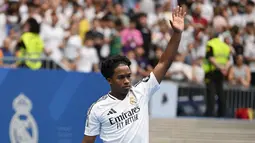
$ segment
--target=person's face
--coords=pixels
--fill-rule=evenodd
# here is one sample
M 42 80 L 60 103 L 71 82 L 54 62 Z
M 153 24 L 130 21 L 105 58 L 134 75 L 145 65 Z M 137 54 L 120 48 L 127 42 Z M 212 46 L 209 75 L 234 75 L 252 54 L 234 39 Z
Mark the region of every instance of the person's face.
M 141 16 L 139 20 L 141 25 L 146 25 L 147 23 L 147 17 L 146 16 L 142 16 L 142 18 Z
M 130 21 L 130 29 L 135 29 L 136 27 L 136 23 L 132 21 L 131 23 Z
M 246 7 L 246 11 L 247 13 L 251 13 L 252 12 L 254 7 L 251 5 L 247 5 Z
M 52 15 L 52 24 L 55 25 L 57 24 L 58 20 L 58 19 L 57 15 Z
M 237 12 L 237 10 L 238 10 L 236 6 L 231 6 L 230 9 L 232 12 Z
M 134 51 L 130 51 L 127 53 L 127 57 L 130 59 L 135 59 L 135 55 Z
M 234 39 L 235 43 L 237 44 L 241 44 L 241 40 L 239 35 L 236 35 Z
M 91 5 L 92 4 L 92 0 L 84 0 L 87 5 Z
M 94 20 L 93 23 L 93 28 L 96 29 L 100 27 L 100 23 L 99 20 Z
M 4 48 L 8 50 L 10 46 L 11 42 L 12 41 L 8 38 L 6 39 L 5 39 L 3 43 L 4 47 Z
M 88 47 L 93 47 L 94 45 L 94 41 L 92 39 L 88 39 L 85 41 L 85 45 Z
M 23 27 L 23 32 L 29 32 L 30 27 L 29 23 L 26 22 Z
M 118 3 L 115 7 L 115 11 L 117 14 L 121 14 L 122 12 L 122 6 L 119 4 Z
M 242 65 L 243 63 L 243 57 L 241 56 L 237 56 L 236 61 L 237 65 Z
M 39 0 L 35 0 L 32 2 L 36 5 L 40 5 L 41 3 L 41 1 Z
M 21 0 L 22 5 L 23 4 L 27 3 L 27 0 Z
M 44 12 L 48 10 L 49 8 L 49 7 L 48 3 L 43 3 L 41 6 L 41 10 Z
M 253 33 L 254 29 L 254 27 L 252 26 L 247 26 L 246 29 L 247 33 L 249 34 Z
M 196 16 L 200 16 L 201 12 L 201 7 L 199 6 L 197 6 L 194 11 L 194 13 Z
M 61 3 L 64 7 L 65 6 L 68 4 L 68 0 L 62 0 Z
M 11 28 L 10 33 L 9 35 L 11 39 L 13 39 L 17 38 L 17 34 L 15 30 L 13 28 L 12 30 Z
M 118 92 L 116 93 L 127 94 L 131 87 L 131 72 L 130 68 L 127 65 L 121 64 L 116 68 L 115 67 L 114 73 L 112 77 L 113 78 L 108 78 L 108 81 L 113 91 Z
M 155 53 L 157 58 L 159 59 L 163 53 L 162 49 L 161 48 L 157 48 L 156 53 Z
M 71 27 L 71 31 L 70 31 L 72 35 L 74 35 L 78 33 L 78 23 L 73 23 Z
M 145 52 L 143 48 L 144 47 L 137 47 L 136 49 L 136 53 L 138 57 L 139 57 L 143 56 Z

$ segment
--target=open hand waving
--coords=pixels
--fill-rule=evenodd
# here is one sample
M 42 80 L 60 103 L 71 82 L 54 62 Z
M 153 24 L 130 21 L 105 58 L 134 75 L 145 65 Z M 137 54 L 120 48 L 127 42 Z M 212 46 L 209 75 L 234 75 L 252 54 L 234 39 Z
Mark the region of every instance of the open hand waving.
M 184 29 L 184 18 L 186 14 L 185 10 L 181 7 L 179 6 L 173 10 L 172 15 L 172 22 L 170 19 L 170 23 L 172 27 L 175 32 L 182 32 Z

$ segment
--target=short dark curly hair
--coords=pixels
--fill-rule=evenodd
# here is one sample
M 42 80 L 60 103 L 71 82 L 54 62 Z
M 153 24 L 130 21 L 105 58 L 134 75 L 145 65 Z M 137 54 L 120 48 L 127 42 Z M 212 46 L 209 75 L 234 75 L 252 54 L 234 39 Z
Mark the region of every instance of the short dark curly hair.
M 107 79 L 107 78 L 111 78 L 113 76 L 115 68 L 119 66 L 121 64 L 127 65 L 129 68 L 131 64 L 131 61 L 125 56 L 117 55 L 113 55 L 115 56 L 112 56 L 104 60 L 101 64 L 101 72 L 103 76 Z

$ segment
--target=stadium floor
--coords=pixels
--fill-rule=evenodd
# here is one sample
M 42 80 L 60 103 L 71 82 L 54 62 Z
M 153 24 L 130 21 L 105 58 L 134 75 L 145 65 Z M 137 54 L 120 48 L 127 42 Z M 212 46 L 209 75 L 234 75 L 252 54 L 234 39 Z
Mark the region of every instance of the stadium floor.
M 150 143 L 255 143 L 255 122 L 246 120 L 229 119 L 207 118 L 186 118 L 180 117 L 182 118 L 164 119 L 150 119 Z

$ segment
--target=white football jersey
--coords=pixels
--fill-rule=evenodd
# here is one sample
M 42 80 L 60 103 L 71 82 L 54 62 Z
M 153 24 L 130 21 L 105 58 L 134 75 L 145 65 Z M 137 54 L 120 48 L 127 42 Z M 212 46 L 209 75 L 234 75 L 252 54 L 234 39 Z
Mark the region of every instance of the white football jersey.
M 85 126 L 85 130 L 84 134 L 88 136 L 93 136 L 100 135 L 100 138 L 106 143 L 149 143 L 149 114 L 148 108 L 150 96 L 154 94 L 159 88 L 159 84 L 152 72 L 148 77 L 146 77 L 132 87 L 127 95 L 124 100 L 119 100 L 111 95 L 109 94 L 102 97 L 96 102 L 92 104 L 87 114 L 87 118 Z

